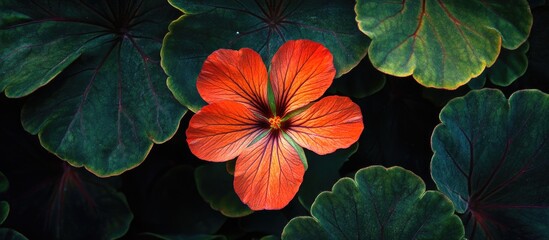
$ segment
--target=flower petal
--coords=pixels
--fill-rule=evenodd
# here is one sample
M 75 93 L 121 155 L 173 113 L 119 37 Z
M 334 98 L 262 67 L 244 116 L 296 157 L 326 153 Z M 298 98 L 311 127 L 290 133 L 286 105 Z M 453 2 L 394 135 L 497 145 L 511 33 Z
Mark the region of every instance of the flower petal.
M 211 161 L 218 162 L 230 160 L 236 157 L 258 136 L 265 131 L 258 126 L 258 118 L 245 106 L 239 103 L 228 101 L 222 101 L 205 106 L 194 115 L 189 122 L 189 126 L 186 132 L 187 142 L 192 153 L 201 159 Z
M 293 117 L 288 120 L 289 128 L 286 133 L 296 142 L 301 146 L 313 151 L 318 154 L 327 154 L 333 152 L 339 148 L 346 148 L 357 141 L 364 127 L 360 108 L 347 97 L 334 96 L 330 96 L 322 99 L 301 113 Z
M 235 101 L 255 108 L 255 109 L 264 111 L 267 104 L 267 70 L 259 54 L 252 49 L 245 48 L 238 50 L 220 49 L 208 56 L 197 79 L 197 89 L 203 99 L 209 103 L 225 100 Z
M 235 190 L 240 199 L 253 210 L 272 209 L 280 209 L 286 206 L 296 194 L 303 179 L 305 169 L 296 151 L 279 133 L 271 132 L 268 136 L 259 141 L 243 152 L 236 161 L 234 185 Z
M 309 40 L 296 40 L 294 41 L 288 41 L 280 47 L 273 57 L 271 62 L 270 77 L 276 103 L 278 114 L 283 115 L 298 108 L 306 105 L 322 96 L 332 82 L 336 72 L 333 63 L 333 57 L 327 48 L 320 44 Z

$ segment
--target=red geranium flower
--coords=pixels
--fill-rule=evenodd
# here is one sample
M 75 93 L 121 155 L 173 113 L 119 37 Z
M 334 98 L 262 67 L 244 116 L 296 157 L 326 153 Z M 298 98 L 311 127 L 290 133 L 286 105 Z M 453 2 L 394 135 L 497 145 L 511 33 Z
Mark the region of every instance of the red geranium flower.
M 209 105 L 205 106 L 193 116 L 186 131 L 188 144 L 193 154 L 204 160 L 218 162 L 228 161 L 237 157 L 234 175 L 234 188 L 241 200 L 253 210 L 284 208 L 295 195 L 303 179 L 306 163 L 302 147 L 309 149 L 318 154 L 328 154 L 339 148 L 346 148 L 357 141 L 363 129 L 362 115 L 359 107 L 347 97 L 333 96 L 326 97 L 316 102 L 310 103 L 321 97 L 332 82 L 335 75 L 332 56 L 328 49 L 318 43 L 307 40 L 289 41 L 282 45 L 272 58 L 269 75 L 260 55 L 255 51 L 245 48 L 238 50 L 221 49 L 214 52 L 207 58 L 197 80 L 197 87 L 201 96 Z

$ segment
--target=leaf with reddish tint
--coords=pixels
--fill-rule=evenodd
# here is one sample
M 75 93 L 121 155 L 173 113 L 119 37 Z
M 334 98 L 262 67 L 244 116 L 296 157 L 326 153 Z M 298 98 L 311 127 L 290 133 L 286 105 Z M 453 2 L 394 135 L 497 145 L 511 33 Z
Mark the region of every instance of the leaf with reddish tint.
M 174 134 L 185 111 L 177 102 L 165 84 L 166 76 L 160 66 L 160 47 L 169 21 L 178 15 L 165 1 L 145 0 L 141 1 L 75 0 L 62 1 L 38 0 L 2 0 L 0 24 L 0 37 L 2 44 L 0 51 L 0 88 L 8 97 L 24 97 L 40 88 L 23 108 L 22 121 L 26 130 L 33 134 L 38 134 L 43 146 L 72 165 L 85 167 L 99 176 L 117 175 L 140 164 L 146 157 L 153 144 L 167 141 Z
M 549 222 L 549 193 L 547 173 L 549 169 L 549 95 L 538 90 L 524 90 L 516 92 L 507 99 L 500 90 L 485 89 L 472 92 L 449 102 L 440 113 L 441 124 L 436 127 L 432 136 L 432 147 L 434 154 L 431 165 L 433 178 L 438 188 L 452 200 L 466 227 L 466 237 L 470 239 L 548 239 L 547 223 Z
M 424 183 L 421 178 L 411 172 L 400 167 L 385 168 L 380 166 L 372 166 L 358 171 L 353 179 L 344 177 L 335 183 L 331 191 L 321 193 L 315 200 L 311 208 L 311 217 L 295 217 L 287 224 L 282 233 L 282 239 L 392 239 L 396 240 L 405 239 L 461 239 L 463 235 L 463 226 L 458 216 L 454 215 L 454 208 L 450 200 L 438 191 L 427 191 Z
M 358 0 L 355 8 L 359 27 L 365 34 L 372 38 L 372 42 L 368 51 L 370 59 L 375 67 L 385 73 L 397 76 L 406 76 L 413 75 L 417 82 L 428 87 L 455 89 L 466 83 L 473 77 L 480 75 L 485 68 L 494 64 L 501 48 L 515 49 L 525 42 L 532 26 L 532 16 L 527 0 L 474 0 L 470 1 L 454 0 L 437 0 L 405 1 L 383 0 L 372 1 Z
M 110 183 L 117 180 L 99 178 L 87 172 L 64 163 L 61 172 L 53 174 L 46 169 L 57 165 L 49 159 L 38 159 L 44 161 L 48 161 L 49 166 L 38 171 L 25 169 L 21 171 L 28 175 L 20 174 L 18 178 L 19 182 L 18 188 L 14 187 L 14 199 L 22 199 L 18 201 L 11 201 L 12 211 L 10 218 L 10 223 L 18 227 L 21 231 L 34 237 L 39 236 L 45 239 L 113 239 L 121 237 L 128 231 L 133 215 L 126 200 L 124 194 L 115 189 Z M 28 173 L 37 173 L 38 177 L 33 175 L 33 181 L 21 183 L 30 178 Z M 83 228 L 74 226 L 94 226 Z M 36 163 L 35 161 L 25 163 Z
M 350 0 L 333 1 L 327 0 L 308 0 L 302 1 L 280 0 L 249 0 L 233 1 L 217 0 L 197 1 L 169 0 L 171 4 L 182 11 L 184 15 L 170 24 L 169 31 L 165 38 L 162 53 L 162 65 L 169 76 L 168 85 L 178 100 L 190 109 L 195 112 L 205 104 L 196 90 L 196 80 L 206 57 L 216 50 L 222 48 L 235 49 L 250 48 L 258 52 L 268 66 L 273 55 L 285 41 L 296 39 L 309 39 L 320 43 L 327 47 L 334 57 L 334 63 L 338 76 L 345 74 L 358 64 L 365 55 L 370 41 L 358 29 L 354 18 L 355 14 L 353 10 L 354 1 Z

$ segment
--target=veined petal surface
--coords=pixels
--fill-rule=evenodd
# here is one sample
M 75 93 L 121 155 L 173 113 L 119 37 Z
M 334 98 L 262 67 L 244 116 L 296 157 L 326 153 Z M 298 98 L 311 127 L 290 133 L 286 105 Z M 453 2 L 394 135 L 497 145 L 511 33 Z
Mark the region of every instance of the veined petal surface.
M 322 96 L 331 84 L 335 76 L 336 71 L 333 64 L 333 57 L 329 50 L 321 44 L 308 40 L 296 40 L 294 41 L 287 41 L 275 54 L 271 62 L 270 77 L 270 81 L 272 85 L 278 113 L 282 115 L 306 105 Z
M 252 210 L 273 209 L 280 209 L 286 206 L 296 194 L 303 179 L 305 170 L 297 152 L 278 132 L 271 132 L 271 133 L 244 151 L 240 157 L 236 161 L 234 185 L 236 193 L 244 203 L 248 205 Z
M 253 50 L 246 48 L 238 50 L 220 49 L 208 56 L 197 79 L 197 88 L 201 96 L 206 102 L 211 103 L 226 100 L 235 101 L 254 108 L 260 111 L 262 107 L 267 106 L 267 70 L 259 54 Z
M 239 103 L 228 101 L 222 101 L 205 106 L 192 117 L 186 132 L 188 144 L 192 153 L 201 159 L 210 161 L 219 162 L 231 160 L 241 154 L 244 149 L 262 132 L 258 125 L 258 118 L 244 105 Z
M 322 99 L 312 105 L 306 110 L 290 119 L 290 128 L 287 132 L 290 137 L 301 146 L 311 150 L 318 154 L 327 154 L 335 151 L 336 149 L 348 147 L 357 141 L 364 127 L 360 108 L 347 97 L 334 96 L 330 96 Z

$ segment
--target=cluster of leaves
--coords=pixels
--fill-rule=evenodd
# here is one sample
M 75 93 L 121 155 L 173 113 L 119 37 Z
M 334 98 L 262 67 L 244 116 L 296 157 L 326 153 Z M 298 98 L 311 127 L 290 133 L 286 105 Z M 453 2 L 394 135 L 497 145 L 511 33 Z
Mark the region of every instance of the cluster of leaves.
M 168 1 L 146 0 L 0 0 L 0 90 L 6 95 L 1 97 L 0 225 L 0 239 L 114 239 L 244 239 L 248 238 L 319 239 L 357 238 L 362 239 L 549 239 L 549 189 L 545 172 L 549 170 L 549 101 L 548 40 L 549 4 L 544 1 L 508 0 L 440 0 L 436 1 L 346 0 L 244 0 Z M 196 80 L 206 56 L 220 48 L 238 49 L 246 47 L 258 51 L 266 65 L 283 42 L 295 39 L 308 39 L 324 44 L 333 55 L 337 78 L 326 94 L 351 96 L 362 109 L 365 128 L 357 144 L 322 157 L 306 150 L 309 165 L 297 196 L 283 210 L 254 212 L 241 202 L 233 190 L 234 160 L 227 163 L 207 163 L 196 158 L 186 146 L 184 133 L 192 114 L 205 105 L 196 88 Z

